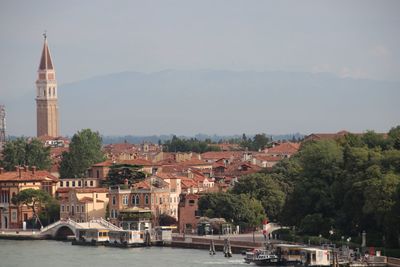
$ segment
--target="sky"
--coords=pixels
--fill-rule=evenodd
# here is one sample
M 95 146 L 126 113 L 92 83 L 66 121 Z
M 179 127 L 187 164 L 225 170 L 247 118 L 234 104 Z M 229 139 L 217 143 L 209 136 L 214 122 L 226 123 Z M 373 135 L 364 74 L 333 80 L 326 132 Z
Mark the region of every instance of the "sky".
M 42 33 L 46 30 L 55 67 L 59 86 L 96 76 L 126 71 L 150 73 L 169 69 L 186 70 L 210 69 L 214 70 L 263 71 L 326 72 L 342 77 L 400 82 L 400 1 L 304 1 L 210 0 L 110 1 L 32 1 L 2 1 L 0 6 L 0 100 L 18 106 L 18 98 L 35 91 L 35 82 L 43 41 Z M 35 133 L 22 127 L 9 121 L 8 130 L 9 134 L 27 135 Z M 161 134 L 152 128 L 148 128 L 148 134 Z M 293 129 L 294 133 L 306 129 Z M 205 133 L 214 133 L 205 128 Z M 359 126 L 366 129 L 368 124 Z

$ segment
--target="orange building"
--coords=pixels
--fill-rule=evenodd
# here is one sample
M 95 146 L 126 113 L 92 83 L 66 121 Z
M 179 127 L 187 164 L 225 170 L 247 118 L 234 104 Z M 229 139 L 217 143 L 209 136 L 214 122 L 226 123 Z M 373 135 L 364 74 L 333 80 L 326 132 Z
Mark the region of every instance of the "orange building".
M 40 189 L 49 193 L 50 195 L 55 196 L 56 189 L 58 178 L 46 171 L 37 171 L 35 167 L 30 168 L 26 167 L 16 167 L 16 171 L 5 172 L 3 168 L 0 168 L 0 229 L 17 229 L 22 228 L 23 222 L 31 218 L 33 214 L 31 209 L 29 209 L 25 206 L 18 206 L 11 203 L 11 198 L 23 190 L 31 188 L 32 189 Z

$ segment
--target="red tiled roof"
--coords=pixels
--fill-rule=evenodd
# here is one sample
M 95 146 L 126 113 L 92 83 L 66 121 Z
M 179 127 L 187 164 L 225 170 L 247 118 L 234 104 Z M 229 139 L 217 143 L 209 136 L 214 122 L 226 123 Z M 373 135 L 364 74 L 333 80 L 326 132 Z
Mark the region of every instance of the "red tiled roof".
M 125 160 L 118 162 L 116 163 L 127 164 L 136 165 L 147 166 L 151 166 L 156 165 L 151 162 L 151 161 L 143 159 L 137 158 L 139 159 Z
M 229 159 L 233 157 L 234 158 L 241 157 L 242 153 L 243 152 L 231 152 L 221 151 L 223 152 L 217 151 L 209 151 L 211 152 L 206 152 L 202 154 L 201 153 L 201 158 L 204 159 L 216 160 L 224 158 Z
M 108 167 L 113 165 L 113 162 L 111 160 L 108 160 L 98 163 L 95 164 L 91 166 L 93 167 Z
M 204 165 L 210 165 L 210 163 L 205 162 L 205 161 L 194 158 L 191 159 L 186 161 L 184 161 L 179 163 L 179 164 L 187 166 Z
M 24 182 L 27 181 L 41 181 L 50 180 L 56 182 L 58 181 L 58 178 L 54 176 L 50 173 L 47 171 L 37 171 L 33 174 L 31 170 L 26 171 L 22 169 L 19 175 L 18 171 L 5 172 L 1 174 L 0 175 L 0 181 Z
M 259 160 L 264 161 L 273 162 L 282 160 L 282 158 L 277 156 L 259 155 L 261 154 L 253 156 L 255 158 Z
M 287 143 L 283 143 L 271 148 L 269 148 L 265 150 L 267 154 L 292 154 L 296 153 L 299 149 L 300 148 L 300 144 L 296 143 L 286 142 Z

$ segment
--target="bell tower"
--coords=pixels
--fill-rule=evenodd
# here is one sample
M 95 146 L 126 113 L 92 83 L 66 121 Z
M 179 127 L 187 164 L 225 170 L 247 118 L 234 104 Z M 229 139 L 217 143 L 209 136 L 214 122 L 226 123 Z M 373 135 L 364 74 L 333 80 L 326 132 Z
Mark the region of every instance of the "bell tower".
M 54 67 L 52 61 L 48 45 L 47 36 L 45 32 L 44 37 L 44 42 L 38 73 L 38 77 L 36 81 L 36 95 L 37 117 L 37 137 L 43 136 L 58 137 L 59 135 L 58 101 L 57 96 L 57 84 Z

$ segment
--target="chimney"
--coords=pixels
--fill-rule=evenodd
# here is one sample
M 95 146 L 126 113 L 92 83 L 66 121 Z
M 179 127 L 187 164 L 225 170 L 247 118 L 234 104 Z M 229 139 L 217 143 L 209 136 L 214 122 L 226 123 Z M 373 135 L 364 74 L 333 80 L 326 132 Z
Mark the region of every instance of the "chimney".
M 32 166 L 31 169 L 33 176 L 36 172 L 36 166 Z
M 24 172 L 27 172 L 29 168 L 27 167 L 29 166 L 25 165 L 23 167 Z
M 129 180 L 128 179 L 124 179 L 124 185 L 128 185 L 129 184 Z
M 18 167 L 18 174 L 20 179 L 22 176 L 22 174 L 21 173 L 23 168 L 22 167 Z
M 0 174 L 3 174 L 4 172 L 4 168 L 2 167 L 0 167 Z

